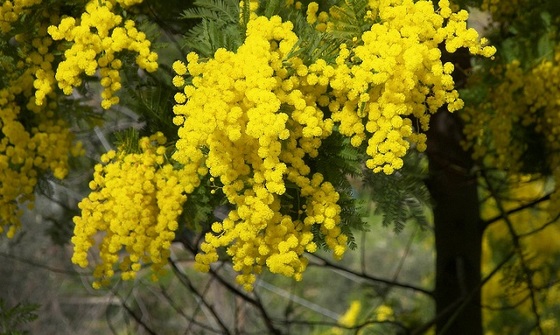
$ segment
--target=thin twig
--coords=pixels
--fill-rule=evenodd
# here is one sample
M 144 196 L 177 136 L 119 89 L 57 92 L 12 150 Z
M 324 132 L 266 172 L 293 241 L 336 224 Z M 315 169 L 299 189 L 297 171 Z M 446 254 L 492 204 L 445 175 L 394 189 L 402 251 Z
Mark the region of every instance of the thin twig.
M 507 226 L 512 239 L 514 249 L 518 255 L 521 265 L 523 271 L 525 276 L 525 280 L 529 290 L 531 303 L 531 308 L 535 318 L 537 332 L 542 335 L 544 334 L 541 324 L 541 317 L 538 308 L 534 290 L 535 288 L 532 275 L 532 272 L 527 263 L 523 253 L 523 248 L 520 242 L 520 237 L 517 233 L 509 216 L 506 212 L 500 199 L 496 194 L 490 181 L 486 178 L 485 174 L 482 174 L 491 193 L 494 197 L 496 205 L 504 220 Z
M 32 260 L 24 258 L 14 255 L 2 252 L 0 252 L 0 256 L 9 259 L 22 263 L 23 263 L 39 268 L 55 273 L 63 274 L 71 276 L 76 276 L 91 275 L 91 273 L 82 272 L 78 272 L 61 269 L 48 266 Z
M 480 222 L 481 231 L 484 231 L 489 226 L 493 223 L 497 222 L 501 220 L 506 216 L 519 212 L 526 209 L 531 208 L 543 202 L 550 200 L 550 194 L 546 194 L 546 195 L 542 197 L 515 208 L 504 212 L 499 214 L 494 217 Z
M 193 292 L 196 296 L 200 298 L 201 303 L 207 308 L 219 325 L 222 330 L 223 334 L 231 334 L 228 328 L 218 314 L 217 314 L 212 305 L 211 305 L 205 300 L 204 293 L 199 292 L 195 286 L 192 283 L 188 277 L 180 270 L 174 262 L 170 259 L 169 261 L 171 265 L 174 272 L 182 283 Z
M 248 303 L 256 308 L 261 315 L 267 327 L 270 334 L 279 335 L 282 333 L 275 327 L 270 316 L 269 316 L 267 311 L 262 304 L 239 289 L 219 275 L 214 269 L 210 268 L 209 273 L 222 285 L 231 292 L 241 298 Z M 182 238 L 180 242 L 181 242 L 185 248 L 195 254 L 199 251 L 198 250 L 195 245 L 191 245 L 188 240 Z
M 312 253 L 312 257 L 320 260 L 322 262 L 319 264 L 309 263 L 309 266 L 319 266 L 319 265 L 328 267 L 351 274 L 357 277 L 371 281 L 405 289 L 410 289 L 427 295 L 433 298 L 433 292 L 429 290 L 423 288 L 408 284 L 398 282 L 382 278 L 372 276 L 366 273 L 362 272 L 358 272 L 354 270 L 347 268 L 332 262 L 325 258 Z
M 119 300 L 121 304 L 121 305 L 126 311 L 136 322 L 138 324 L 149 334 L 152 335 L 157 335 L 157 333 L 153 330 L 143 321 L 141 317 L 136 314 L 126 303 L 124 299 L 119 295 L 119 294 L 115 293 L 114 294 Z

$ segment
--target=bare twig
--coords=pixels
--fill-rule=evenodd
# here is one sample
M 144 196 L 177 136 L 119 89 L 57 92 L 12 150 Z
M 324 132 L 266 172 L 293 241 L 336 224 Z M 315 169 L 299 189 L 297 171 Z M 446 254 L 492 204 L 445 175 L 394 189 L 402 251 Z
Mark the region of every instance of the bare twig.
M 226 280 L 214 269 L 210 268 L 209 272 L 221 285 L 232 293 L 245 301 L 256 308 L 263 320 L 270 334 L 279 335 L 281 334 L 280 330 L 275 327 L 272 320 L 264 306 L 257 300 L 239 289 L 231 283 Z M 192 245 L 187 239 L 181 239 L 180 241 L 186 249 L 190 251 L 195 255 L 198 251 L 196 245 Z
M 327 259 L 316 254 L 312 254 L 311 256 L 321 261 L 318 263 L 314 263 L 310 262 L 308 266 L 323 266 L 347 273 L 352 275 L 366 280 L 384 284 L 401 288 L 413 290 L 426 295 L 433 297 L 433 292 L 429 290 L 416 286 L 382 278 L 376 277 L 363 272 L 359 272 L 345 267 L 330 261 Z
M 516 213 L 535 206 L 546 201 L 550 200 L 550 194 L 546 194 L 546 195 L 525 204 L 519 206 L 513 209 L 502 212 L 494 217 L 486 220 L 481 221 L 480 225 L 481 227 L 481 231 L 483 231 L 492 224 L 501 220 L 506 216 Z
M 197 288 L 193 285 L 189 278 L 182 272 L 172 260 L 169 260 L 170 263 L 174 272 L 182 283 L 192 291 L 200 300 L 200 301 L 208 310 L 219 325 L 221 329 L 223 334 L 232 334 L 228 328 L 215 310 L 212 305 L 207 302 L 205 298 L 204 293 L 199 292 Z
M 535 327 L 538 333 L 539 334 L 544 335 L 541 325 L 541 317 L 539 312 L 535 295 L 535 286 L 533 280 L 532 272 L 527 263 L 523 252 L 523 248 L 520 241 L 520 235 L 516 231 L 510 218 L 503 206 L 502 202 L 496 194 L 490 181 L 486 177 L 484 173 L 483 176 L 490 192 L 494 197 L 498 209 L 507 227 L 512 239 L 514 249 L 519 258 L 522 270 L 524 274 L 526 283 L 529 290 L 532 311 L 534 315 L 536 324 Z

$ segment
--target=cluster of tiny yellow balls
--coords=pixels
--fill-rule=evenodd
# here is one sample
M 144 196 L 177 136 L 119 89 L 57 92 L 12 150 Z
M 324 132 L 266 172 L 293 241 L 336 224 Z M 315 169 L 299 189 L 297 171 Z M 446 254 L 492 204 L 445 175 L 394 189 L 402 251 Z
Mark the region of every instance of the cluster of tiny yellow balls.
M 64 178 L 68 172 L 68 155 L 76 156 L 82 154 L 81 144 L 73 142 L 74 137 L 67 124 L 57 112 L 58 105 L 54 96 L 43 96 L 44 103 L 38 106 L 34 93 L 37 89 L 39 77 L 50 81 L 54 76 L 51 64 L 54 59 L 51 48 L 51 42 L 46 33 L 49 16 L 47 12 L 42 16 L 46 21 L 36 23 L 36 35 L 30 37 L 22 34 L 13 36 L 20 46 L 15 68 L 5 67 L 2 75 L 8 83 L 4 88 L 0 89 L 0 125 L 1 129 L 0 142 L 0 232 L 12 238 L 20 226 L 21 205 L 27 203 L 31 208 L 34 198 L 34 189 L 41 174 L 50 172 L 58 179 Z M 13 15 L 22 14 L 24 8 L 37 3 L 32 1 L 7 1 L 2 5 L 0 14 L 6 19 L 8 7 L 12 10 Z M 11 29 L 2 25 L 2 36 L 10 36 Z
M 217 261 L 217 248 L 227 246 L 227 252 L 233 259 L 234 269 L 240 272 L 237 281 L 247 289 L 251 288 L 257 274 L 265 266 L 272 272 L 300 279 L 307 263 L 303 255 L 304 251 L 314 252 L 318 247 L 313 241 L 312 225 L 318 225 L 325 236 L 327 245 L 333 249 L 337 257 L 341 257 L 346 247 L 347 237 L 340 232 L 340 208 L 337 204 L 339 196 L 334 187 L 319 174 L 310 175 L 310 170 L 303 158 L 316 156 L 322 140 L 332 132 L 333 122 L 324 118 L 318 100 L 327 89 L 310 85 L 305 81 L 307 72 L 290 72 L 282 63 L 297 41 L 291 22 L 282 22 L 278 16 L 270 18 L 257 17 L 248 23 L 246 40 L 235 53 L 220 48 L 208 62 L 199 62 L 196 54 L 192 53 L 187 56 L 188 65 L 179 60 L 172 66 L 177 75 L 172 82 L 183 90 L 175 95 L 174 122 L 180 126 L 174 159 L 192 171 L 208 172 L 223 185 L 220 189 L 234 208 L 223 223 L 215 223 L 201 246 L 202 253 L 196 256 L 197 269 L 207 271 L 211 263 Z M 281 197 L 287 190 L 287 182 L 293 183 L 299 190 L 302 204 L 301 209 L 294 209 L 297 219 L 284 210 L 286 200 Z M 184 76 L 192 76 L 192 85 L 184 85 Z M 302 61 L 296 58 L 290 60 L 305 70 Z
M 370 157 L 365 164 L 375 172 L 391 174 L 403 166 L 402 158 L 413 143 L 420 152 L 426 149 L 426 137 L 414 130 L 428 130 L 430 115 L 446 104 L 450 112 L 463 108 L 463 103 L 454 87 L 452 75 L 454 67 L 450 62 L 442 64 L 440 46 L 443 42 L 447 51 L 452 53 L 462 47 L 468 48 L 472 54 L 490 57 L 495 53 L 495 47 L 485 46 L 486 39 L 479 39 L 476 30 L 467 28 L 468 13 L 463 10 L 454 14 L 447 0 L 439 1 L 439 11 L 434 10 L 432 3 L 428 1 L 377 0 L 370 2 L 370 11 L 365 19 L 375 23 L 361 37 L 361 43 L 352 47 L 342 44 L 335 64 L 327 64 L 323 61 L 309 66 L 307 81 L 312 85 L 327 86 L 331 89 L 328 107 L 332 114 L 332 120 L 339 124 L 339 132 L 351 138 L 351 143 L 357 147 L 367 140 L 367 152 Z M 322 17 L 328 31 L 336 28 L 336 11 L 329 17 L 324 12 L 316 18 L 317 4 L 312 2 L 307 8 L 308 22 L 314 22 Z M 414 129 L 410 116 L 416 118 L 420 129 Z
M 55 78 L 59 88 L 67 95 L 71 94 L 74 88 L 82 84 L 81 75 L 94 76 L 99 69 L 103 90 L 101 94 L 102 100 L 101 105 L 105 110 L 119 102 L 119 97 L 114 95 L 121 87 L 121 83 L 119 71 L 123 63 L 118 57 L 119 53 L 129 51 L 137 53 L 136 62 L 139 67 L 149 72 L 155 71 L 158 66 L 158 55 L 150 49 L 151 43 L 143 32 L 138 31 L 133 20 L 125 20 L 114 11 L 117 2 L 122 6 L 128 6 L 142 2 L 141 0 L 116 1 L 102 0 L 90 0 L 85 7 L 85 11 L 80 18 L 68 17 L 61 18 L 59 25 L 51 25 L 48 29 L 48 33 L 54 41 L 63 40 L 72 42 L 70 47 L 64 51 L 64 60 L 58 65 Z M 43 85 L 36 94 L 46 94 L 52 90 L 52 86 Z
M 98 242 L 101 261 L 96 266 L 93 276 L 99 280 L 94 283 L 94 287 L 106 285 L 114 274 L 114 267 L 118 262 L 122 279 L 132 279 L 143 264 L 149 264 L 156 273 L 166 264 L 178 224 L 177 220 L 182 211 L 182 206 L 186 199 L 180 171 L 175 170 L 166 158 L 165 138 L 161 133 L 139 139 L 139 153 L 132 153 L 109 151 L 101 157 L 101 164 L 96 165 L 93 179 L 90 183 L 91 193 L 78 204 L 82 214 L 74 218 L 75 227 L 72 241 L 74 248 L 72 262 L 84 268 L 89 264 L 86 252 Z M 104 237 L 95 236 L 99 232 L 105 232 Z M 122 250 L 126 251 L 126 256 L 120 257 Z
M 101 106 L 106 109 L 118 103 L 120 99 L 114 94 L 121 89 L 120 71 L 122 63 L 118 55 L 125 51 L 137 53 L 136 62 L 139 67 L 149 72 L 156 71 L 158 55 L 150 49 L 151 43 L 143 32 L 138 31 L 133 20 L 123 20 L 122 16 L 117 14 L 117 5 L 125 9 L 131 6 L 142 3 L 143 0 L 91 0 L 85 6 L 85 11 L 79 18 L 69 17 L 60 17 L 54 8 L 45 9 L 42 14 L 49 24 L 38 31 L 41 38 L 33 40 L 33 45 L 44 59 L 35 61 L 39 67 L 35 72 L 35 104 L 42 105 L 45 101 L 45 96 L 53 92 L 56 85 L 66 94 L 70 95 L 74 88 L 82 85 L 82 75 L 92 76 L 99 75 L 101 84 L 103 88 Z M 16 0 L 4 2 L 0 7 L 0 30 L 7 34 L 12 28 L 12 24 L 32 6 L 41 4 L 42 0 Z M 71 42 L 70 46 L 61 49 L 62 44 L 57 44 L 57 52 L 64 52 L 63 59 L 58 65 L 56 69 L 52 68 L 54 57 L 49 50 L 54 41 L 62 40 Z M 20 36 L 15 36 L 16 41 L 22 42 Z
M 552 60 L 544 60 L 528 70 L 523 69 L 519 61 L 515 60 L 508 64 L 494 68 L 491 73 L 499 79 L 499 84 L 491 89 L 488 95 L 488 99 L 479 106 L 467 107 L 462 114 L 465 121 L 466 146 L 472 148 L 474 159 L 486 158 L 483 163 L 488 166 L 513 173 L 522 173 L 522 156 L 527 149 L 527 145 L 515 136 L 520 127 L 532 129 L 544 139 L 544 149 L 547 153 L 547 164 L 557 185 L 560 181 L 560 115 L 557 111 L 560 107 L 560 52 L 556 52 Z M 560 191 L 557 187 L 555 192 L 551 196 L 549 210 L 551 217 L 557 217 L 560 213 Z
M 68 95 L 82 83 L 81 75 L 99 76 L 103 89 L 101 106 L 106 109 L 119 101 L 113 94 L 121 88 L 119 70 L 122 65 L 120 58 L 122 52 L 131 51 L 137 53 L 136 62 L 140 68 L 150 72 L 157 69 L 157 55 L 150 50 L 150 43 L 143 32 L 137 30 L 133 21 L 124 19 L 117 13 L 119 9 L 138 4 L 143 0 L 93 0 L 86 3 L 83 14 L 78 18 L 60 17 L 57 6 L 49 7 L 39 1 L 16 1 L 4 1 L 0 8 L 0 26 L 2 37 L 17 43 L 19 50 L 15 68 L 1 74 L 8 85 L 0 90 L 0 125 L 2 132 L 0 138 L 0 232 L 12 238 L 20 226 L 21 204 L 33 205 L 34 189 L 41 174 L 51 172 L 55 178 L 63 179 L 68 173 L 68 156 L 84 154 L 80 143 L 73 143 L 74 136 L 60 114 L 56 86 Z M 110 188 L 120 181 L 132 201 L 126 204 L 121 196 L 113 200 L 115 206 L 105 218 L 110 218 L 113 212 L 119 220 L 133 215 L 143 216 L 144 226 L 126 232 L 127 227 L 109 233 L 101 249 L 102 262 L 95 271 L 99 286 L 111 277 L 116 248 L 126 247 L 129 256 L 120 263 L 124 278 L 132 278 L 143 262 L 150 262 L 156 270 L 167 261 L 170 243 L 177 225 L 176 221 L 185 200 L 184 190 L 190 187 L 180 186 L 183 180 L 189 180 L 172 171 L 171 165 L 163 163 L 164 147 L 152 150 L 150 142 L 164 142 L 160 133 L 153 138 L 141 140 L 142 156 L 119 154 L 117 158 L 123 158 L 122 164 L 111 164 L 107 167 L 99 167 L 91 186 L 111 190 L 121 191 L 120 187 Z M 82 202 L 82 216 L 76 219 L 74 263 L 87 265 L 86 253 L 91 245 L 92 231 L 106 231 L 117 226 L 97 227 L 95 220 L 103 210 L 93 209 L 95 200 L 107 195 L 99 189 Z M 40 13 L 24 31 L 32 31 L 33 35 L 13 32 L 12 27 L 22 15 L 28 15 L 31 7 L 40 5 Z M 117 165 L 131 177 L 141 172 L 142 166 L 148 175 L 142 175 L 144 182 L 139 188 L 128 179 L 112 178 Z M 107 164 L 112 152 L 103 158 Z
M 25 14 L 29 8 L 34 5 L 38 4 L 42 2 L 42 0 L 5 0 L 0 7 L 0 31 L 3 33 L 8 33 L 12 28 L 12 24 L 18 20 L 22 14 Z
M 317 156 L 323 140 L 336 131 L 349 138 L 355 147 L 367 144 L 367 167 L 374 171 L 390 174 L 402 167 L 402 159 L 412 143 L 419 150 L 425 150 L 425 137 L 415 131 L 428 129 L 429 115 L 446 104 L 451 112 L 462 107 L 451 76 L 453 64 L 442 64 L 438 46 L 444 42 L 449 53 L 465 46 L 472 53 L 490 57 L 495 50 L 479 40 L 476 32 L 466 27 L 467 12 L 453 13 L 447 0 L 440 1 L 437 12 L 430 1 L 394 0 L 371 0 L 366 20 L 372 27 L 350 45 L 340 44 L 338 58 L 331 64 L 321 58 L 311 64 L 291 55 L 299 40 L 291 22 L 282 22 L 280 17 L 265 18 L 257 15 L 258 1 L 251 1 L 245 42 L 235 52 L 219 49 L 211 60 L 201 62 L 193 52 L 183 61 L 175 62 L 173 84 L 182 90 L 175 95 L 174 122 L 179 128 L 174 159 L 181 166 L 176 170 L 165 155 L 164 137 L 160 134 L 140 139 L 140 153 L 108 152 L 95 170 L 91 194 L 80 203 L 81 216 L 75 218 L 74 254 L 73 261 L 81 266 L 88 265 L 87 252 L 94 244 L 97 231 L 106 232 L 100 243 L 102 262 L 95 268 L 96 286 L 107 283 L 114 273 L 114 266 L 119 262 L 123 279 L 131 279 L 143 264 L 150 263 L 156 270 L 165 264 L 186 196 L 199 186 L 201 177 L 209 172 L 232 207 L 226 219 L 213 224 L 196 258 L 196 267 L 205 272 L 218 258 L 218 248 L 225 248 L 239 274 L 237 281 L 249 291 L 262 268 L 300 280 L 308 262 L 303 253 L 317 251 L 316 234 L 320 235 L 338 259 L 346 250 L 347 236 L 342 233 L 338 191 L 319 173 L 313 173 L 305 161 Z M 15 227 L 13 201 L 22 191 L 30 197 L 39 170 L 50 169 L 61 179 L 67 172 L 66 163 L 68 152 L 78 153 L 79 147 L 73 148 L 66 124 L 55 117 L 55 86 L 68 95 L 82 83 L 82 75 L 99 76 L 103 89 L 101 106 L 106 109 L 119 102 L 115 94 L 120 88 L 121 51 L 135 52 L 137 65 L 148 72 L 157 70 L 157 57 L 144 33 L 137 31 L 134 22 L 119 15 L 119 9 L 138 4 L 141 0 L 90 0 L 80 18 L 60 17 L 55 13 L 48 13 L 19 66 L 24 74 L 13 78 L 13 86 L 0 92 L 2 115 L 2 175 L 2 220 Z M 5 34 L 27 8 L 41 1 L 6 1 L 0 9 L 2 30 Z M 318 30 L 328 32 L 336 28 L 337 15 L 319 11 L 318 3 L 311 2 L 306 9 L 306 21 Z M 37 115 L 37 127 L 28 130 L 17 120 L 20 110 L 14 99 L 23 92 L 30 99 L 26 108 Z M 65 53 L 61 61 L 54 69 L 54 51 Z M 410 116 L 418 120 L 419 129 L 414 129 Z M 294 209 L 292 196 L 298 197 L 299 205 Z M 26 36 L 20 34 L 15 41 L 26 42 Z M 193 84 L 186 85 L 185 76 L 190 76 Z M 127 252 L 123 259 L 118 255 L 123 248 Z
M 264 266 L 273 272 L 300 279 L 307 263 L 303 253 L 317 249 L 310 229 L 317 225 L 337 258 L 343 255 L 347 238 L 341 231 L 339 196 L 335 188 L 318 173 L 312 174 L 304 158 L 316 157 L 323 140 L 331 135 L 336 124 L 340 133 L 351 138 L 352 145 L 359 146 L 367 140 L 368 167 L 375 172 L 392 173 L 403 166 L 402 158 L 413 142 L 419 150 L 425 150 L 425 136 L 416 133 L 408 116 L 415 116 L 422 130 L 428 129 L 429 116 L 445 104 L 451 112 L 462 107 L 451 75 L 453 64 L 442 64 L 439 44 L 444 43 L 449 53 L 466 46 L 471 53 L 491 57 L 496 50 L 478 39 L 477 32 L 466 27 L 467 12 L 452 13 L 447 0 L 440 1 L 437 12 L 430 1 L 370 1 L 372 28 L 361 36 L 362 43 L 350 48 L 342 43 L 334 65 L 320 59 L 307 67 L 301 58 L 289 56 L 298 41 L 291 22 L 284 22 L 277 16 L 269 18 L 253 15 L 247 27 L 246 39 L 236 52 L 218 49 L 212 59 L 201 63 L 197 54 L 188 54 L 186 64 L 179 60 L 172 65 L 176 75 L 172 83 L 182 90 L 175 95 L 174 122 L 180 127 L 174 160 L 202 174 L 208 172 L 224 186 L 220 189 L 234 208 L 222 223 L 215 223 L 202 244 L 196 259 L 198 270 L 207 271 L 211 263 L 218 260 L 217 248 L 225 247 L 233 260 L 234 269 L 240 272 L 237 281 L 249 290 Z M 329 29 L 328 14 L 317 14 L 318 5 L 312 2 L 307 9 L 308 24 L 325 24 L 325 31 Z M 297 209 L 289 208 L 284 197 L 288 183 L 296 187 L 303 206 Z M 185 85 L 187 75 L 192 77 L 192 84 Z

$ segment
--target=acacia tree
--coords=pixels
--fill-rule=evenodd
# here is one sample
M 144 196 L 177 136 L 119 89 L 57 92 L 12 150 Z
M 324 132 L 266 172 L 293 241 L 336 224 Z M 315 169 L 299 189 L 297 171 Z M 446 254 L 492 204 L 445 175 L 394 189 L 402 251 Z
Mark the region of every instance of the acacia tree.
M 209 326 L 185 316 L 203 331 L 225 333 L 244 332 L 244 327 L 219 312 L 170 254 L 177 243 L 193 257 L 195 270 L 207 272 L 229 292 L 251 307 L 269 333 L 289 332 L 300 320 L 277 316 L 254 290 L 258 275 L 269 272 L 301 281 L 311 261 L 372 281 L 415 290 L 434 298 L 437 308 L 432 320 L 419 325 L 388 316 L 341 322 L 337 327 L 365 331 L 371 323 L 388 323 L 396 333 L 422 333 L 435 325 L 437 334 L 483 334 L 482 310 L 509 307 L 527 318 L 528 323 L 516 328 L 543 333 L 557 329 L 550 323 L 558 305 L 541 302 L 545 294 L 556 295 L 556 262 L 534 259 L 534 247 L 541 235 L 555 233 L 558 197 L 555 187 L 558 83 L 555 42 L 558 7 L 553 1 L 520 1 L 513 7 L 490 1 L 451 4 L 447 1 L 370 0 L 309 2 L 279 1 L 168 1 L 117 0 L 97 1 L 5 1 L 0 9 L 2 87 L 0 91 L 1 123 L 0 229 L 12 238 L 20 229 L 21 205 L 31 204 L 43 180 L 63 180 L 72 169 L 83 170 L 94 164 L 82 155 L 96 156 L 88 193 L 80 202 L 73 221 L 72 262 L 82 267 L 93 265 L 94 288 L 111 287 L 117 279 L 132 280 L 148 267 L 155 279 L 170 268 L 216 322 Z M 386 224 L 402 231 L 410 219 L 428 228 L 423 206 L 432 201 L 437 258 L 434 291 L 359 273 L 313 253 L 326 249 L 338 260 L 356 244 L 355 234 L 368 228 L 355 195 L 356 183 L 367 190 Z M 141 126 L 114 134 L 115 148 L 102 153 L 90 143 L 76 141 L 76 134 L 117 123 L 133 114 Z M 466 5 L 479 5 L 493 17 L 485 39 L 467 25 Z M 491 284 L 500 276 L 514 288 L 501 296 Z M 488 236 L 488 249 L 481 269 L 484 231 L 495 227 L 507 227 Z M 156 332 L 124 302 L 123 306 L 147 333 Z M 500 313 L 487 312 L 487 330 L 499 326 Z M 530 181 L 533 191 L 516 200 L 516 187 Z M 227 263 L 236 274 L 234 283 L 226 279 L 220 269 Z M 422 153 L 427 152 L 430 170 L 427 176 L 420 173 L 426 158 Z M 557 252 L 551 245 L 546 254 Z

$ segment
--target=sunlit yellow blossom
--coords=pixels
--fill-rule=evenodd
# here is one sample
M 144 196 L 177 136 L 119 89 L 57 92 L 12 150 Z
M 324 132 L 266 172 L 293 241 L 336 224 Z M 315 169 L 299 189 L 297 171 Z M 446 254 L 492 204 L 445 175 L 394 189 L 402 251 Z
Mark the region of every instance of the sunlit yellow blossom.
M 276 16 L 271 18 L 257 17 L 249 22 L 245 42 L 235 53 L 222 49 L 217 50 L 213 58 L 202 64 L 194 53 L 187 56 L 187 70 L 192 77 L 192 85 L 185 86 L 183 92 L 187 99 L 186 103 L 182 95 L 176 95 L 174 111 L 177 116 L 176 123 L 180 126 L 176 152 L 173 158 L 193 171 L 199 166 L 205 166 L 214 179 L 220 181 L 224 195 L 234 207 L 217 233 L 207 233 L 201 248 L 202 252 L 196 256 L 197 269 L 207 271 L 211 263 L 218 260 L 217 248 L 224 247 L 232 258 L 234 269 L 240 273 L 236 282 L 251 290 L 256 275 L 265 267 L 272 272 L 300 279 L 308 263 L 302 253 L 317 250 L 312 229 L 317 226 L 337 258 L 341 257 L 346 247 L 346 237 L 340 231 L 340 208 L 337 204 L 339 196 L 334 187 L 319 174 L 312 175 L 303 158 L 316 156 L 322 139 L 331 134 L 333 122 L 325 117 L 317 104 L 317 98 L 307 94 L 311 87 L 302 85 L 297 73 L 287 77 L 283 63 L 298 39 L 292 31 L 293 25 Z M 298 188 L 305 209 L 301 219 L 295 219 L 283 210 L 288 181 Z M 173 65 L 178 76 L 184 69 L 180 62 Z M 297 65 L 302 61 L 296 58 L 288 60 Z
M 134 21 L 125 19 L 114 11 L 114 1 L 104 0 L 92 0 L 85 5 L 85 11 L 80 18 L 66 17 L 62 19 L 58 25 L 51 25 L 47 31 L 54 41 L 63 40 L 71 42 L 70 47 L 64 51 L 64 59 L 57 67 L 55 77 L 59 88 L 67 95 L 71 94 L 74 88 L 82 85 L 82 75 L 92 76 L 99 72 L 103 89 L 101 105 L 105 110 L 118 103 L 119 99 L 115 94 L 121 87 L 120 69 L 122 65 L 121 61 L 116 55 L 125 50 L 136 52 L 136 64 L 142 69 L 153 73 L 157 68 L 158 55 L 151 50 L 151 42 L 147 39 L 145 34 L 137 29 Z M 116 1 L 125 7 L 140 3 L 140 0 Z
M 50 20 L 56 20 L 56 13 L 46 13 L 30 28 L 37 32 L 32 37 L 25 34 L 14 35 L 14 40 L 18 42 L 17 68 L 3 68 L 2 79 L 6 81 L 7 86 L 0 88 L 0 233 L 5 233 L 9 237 L 13 237 L 20 226 L 20 217 L 23 205 L 33 206 L 35 188 L 39 179 L 49 174 L 58 179 L 63 179 L 69 172 L 69 156 L 76 156 L 82 154 L 81 144 L 76 144 L 68 123 L 61 118 L 59 102 L 54 99 L 52 89 L 55 83 L 52 65 L 54 58 L 52 51 L 52 40 L 46 35 L 46 26 Z M 25 8 L 41 1 L 13 1 L 4 3 L 0 9 L 0 15 L 19 15 L 25 13 Z M 14 32 L 2 25 L 2 32 L 8 36 Z
M 352 327 L 356 325 L 358 316 L 362 309 L 361 302 L 357 300 L 353 300 L 355 301 L 352 301 L 349 307 L 346 312 L 342 315 L 338 321 L 340 325 L 348 327 Z
M 234 269 L 239 272 L 238 283 L 249 289 L 262 268 L 299 279 L 307 264 L 302 252 L 316 250 L 315 237 L 320 236 L 338 259 L 346 250 L 347 236 L 342 233 L 338 191 L 319 173 L 313 173 L 307 161 L 318 156 L 323 142 L 335 130 L 349 138 L 355 147 L 367 142 L 367 168 L 390 175 L 403 166 L 403 157 L 413 144 L 418 150 L 425 150 L 425 135 L 417 133 L 428 129 L 430 115 L 446 104 L 450 112 L 463 106 L 452 79 L 453 64 L 441 62 L 440 44 L 444 44 L 450 53 L 463 46 L 475 54 L 491 56 L 496 49 L 483 45 L 475 31 L 466 28 L 466 12 L 453 13 L 447 1 L 440 1 L 440 10 L 436 10 L 430 1 L 382 1 L 370 1 L 370 12 L 377 15 L 370 29 L 360 36 L 362 42 L 351 46 L 341 45 L 334 65 L 320 58 L 309 65 L 291 53 L 298 40 L 291 22 L 283 22 L 277 15 L 270 18 L 257 16 L 253 10 L 247 26 L 245 42 L 234 52 L 219 48 L 211 59 L 203 61 L 194 52 L 188 55 L 186 61 L 175 61 L 173 85 L 183 90 L 175 95 L 174 123 L 180 126 L 174 159 L 193 172 L 201 169 L 223 185 L 221 189 L 233 209 L 218 231 L 207 233 L 196 258 L 197 269 L 205 271 L 218 259 L 218 248 L 223 247 L 232 258 Z M 330 18 L 326 13 L 317 15 L 319 4 L 311 2 L 306 9 L 308 24 L 315 25 L 318 21 L 336 23 L 336 17 Z M 286 210 L 288 184 L 294 186 L 302 208 Z M 192 84 L 184 86 L 181 78 L 190 74 Z M 412 124 L 411 117 L 417 119 L 418 129 Z
M 182 211 L 182 205 L 186 200 L 180 172 L 174 169 L 163 157 L 167 151 L 164 146 L 165 138 L 160 132 L 148 138 L 144 137 L 139 140 L 140 153 L 131 153 L 110 151 L 101 158 L 102 164 L 96 166 L 89 196 L 81 201 L 79 205 L 82 214 L 74 218 L 75 227 L 72 242 L 74 246 L 73 262 L 82 267 L 88 266 L 87 252 L 94 244 L 94 235 L 101 230 L 106 233 L 99 245 L 101 261 L 95 268 L 94 275 L 98 280 L 97 287 L 106 284 L 116 271 L 117 262 L 123 279 L 132 279 L 143 264 L 149 264 L 156 272 L 167 263 L 170 247 L 178 227 L 178 218 Z
M 358 146 L 367 141 L 367 154 L 371 157 L 365 164 L 375 172 L 390 174 L 402 167 L 402 159 L 412 143 L 420 150 L 425 149 L 425 136 L 417 136 L 415 132 L 428 129 L 430 115 L 446 104 L 451 112 L 463 106 L 452 79 L 453 64 L 442 64 L 439 46 L 443 42 L 450 53 L 461 47 L 469 48 L 471 53 L 490 57 L 495 51 L 494 47 L 483 46 L 475 30 L 466 28 L 467 12 L 451 13 L 448 1 L 439 1 L 440 11 L 435 11 L 431 2 L 406 0 L 402 1 L 376 0 L 370 2 L 371 10 L 376 13 L 380 22 L 374 24 L 361 37 L 363 44 L 349 50 L 346 45 L 342 45 L 334 68 L 328 70 L 328 79 L 334 99 L 329 105 L 333 120 L 340 123 L 339 132 L 351 138 L 352 145 Z M 415 129 L 409 117 L 413 116 L 417 120 L 420 129 Z M 361 61 L 356 64 L 350 63 L 355 56 Z M 441 15 L 449 11 L 447 22 Z M 323 70 L 315 70 L 316 75 L 321 75 Z

